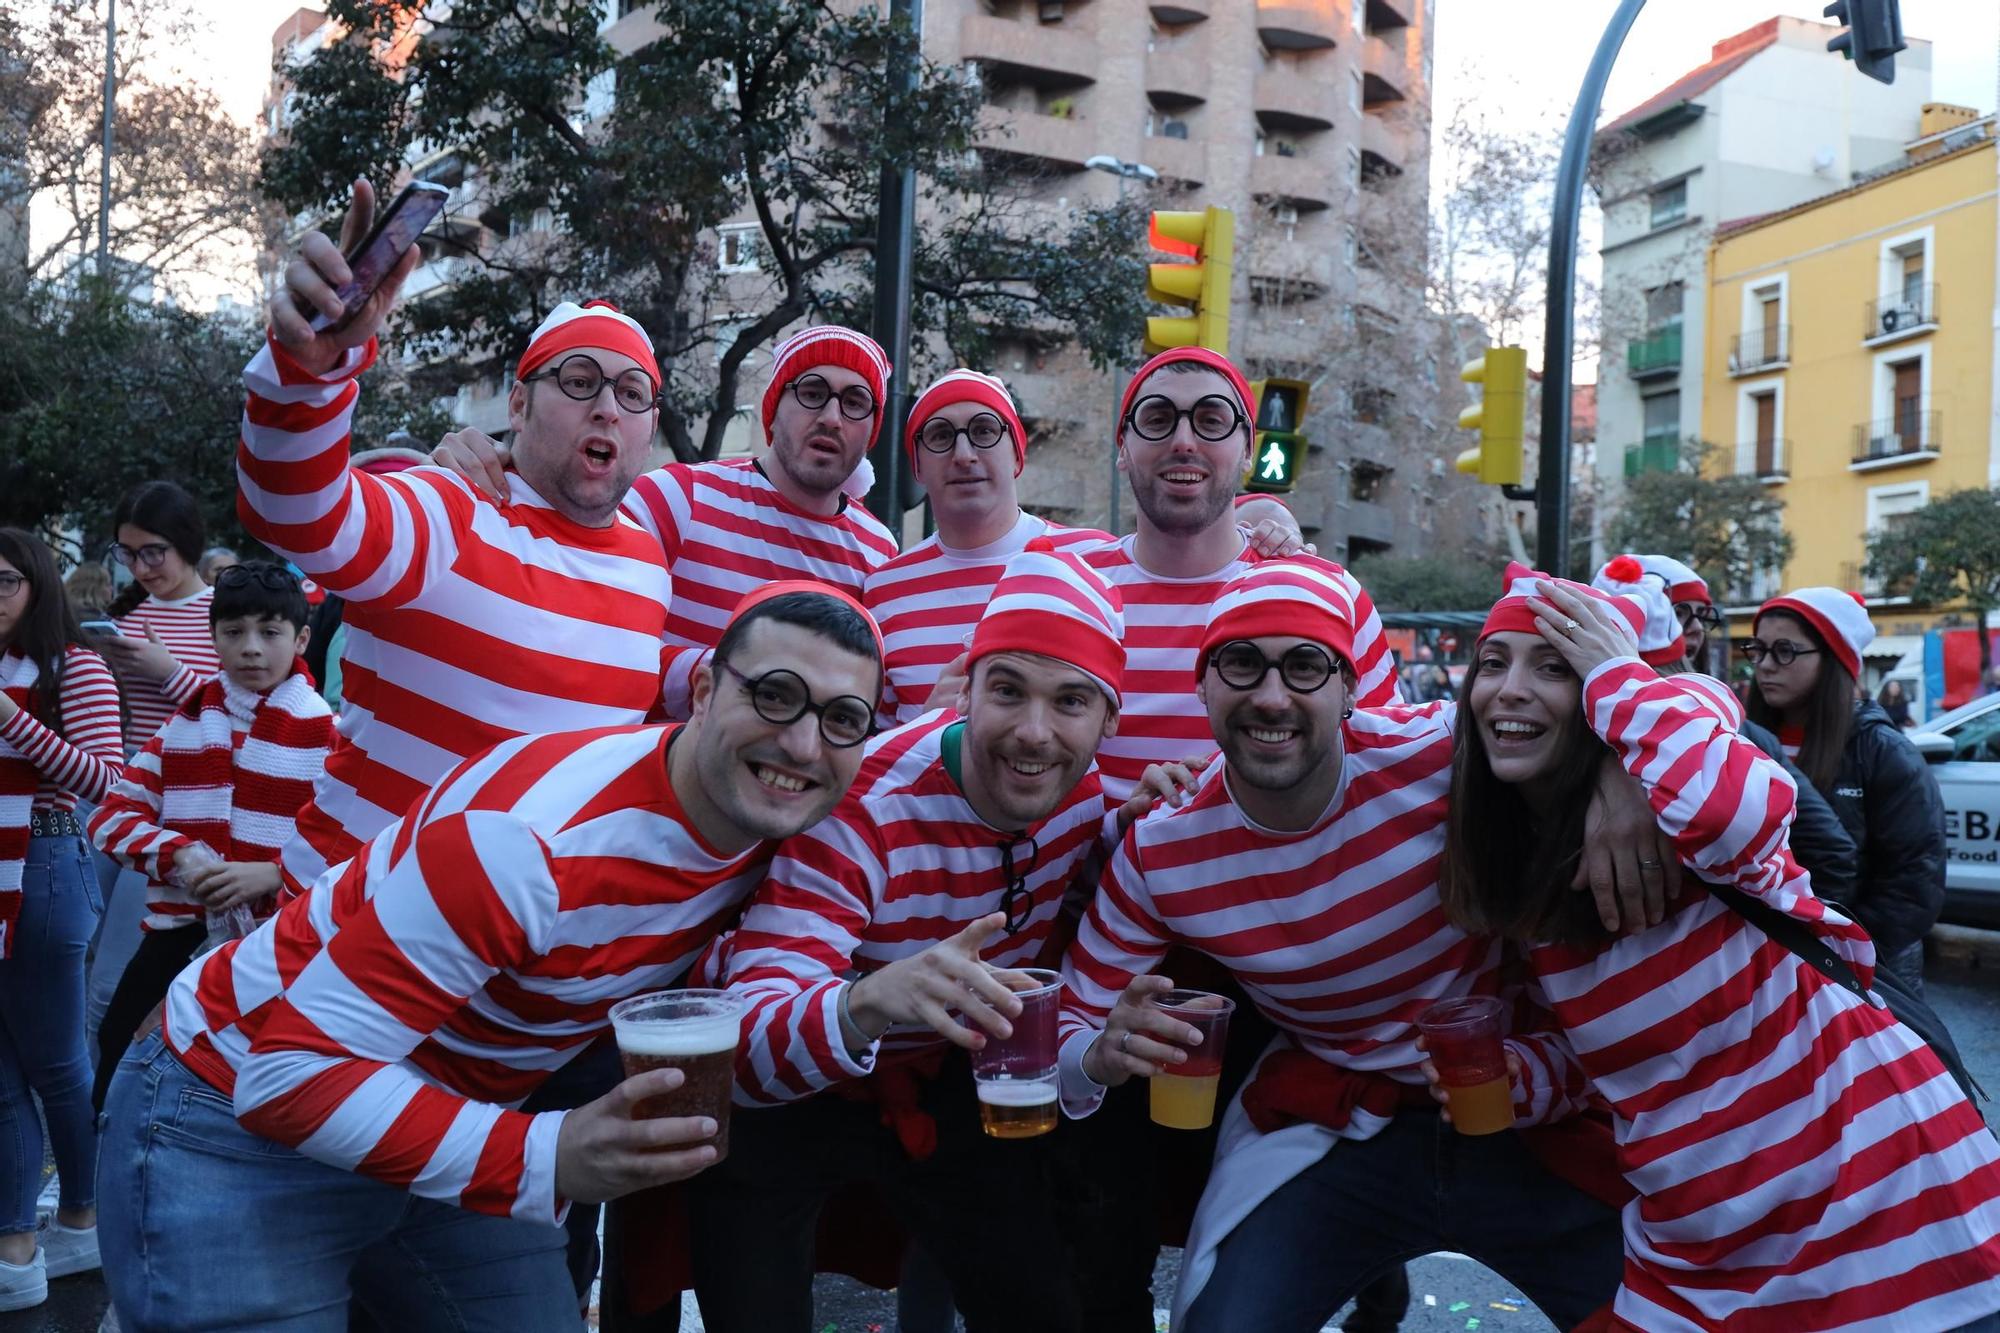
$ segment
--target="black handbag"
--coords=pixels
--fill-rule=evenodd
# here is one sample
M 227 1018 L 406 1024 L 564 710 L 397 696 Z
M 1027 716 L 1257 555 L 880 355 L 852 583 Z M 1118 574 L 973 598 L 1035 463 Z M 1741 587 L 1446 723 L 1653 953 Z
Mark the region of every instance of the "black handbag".
M 1825 977 L 1875 1007 L 1886 1008 L 1902 1024 L 1926 1043 L 1953 1077 L 1972 1104 L 1987 1099 L 1983 1089 L 1972 1077 L 1945 1023 L 1929 1005 L 1886 969 L 1876 969 L 1873 994 L 1863 986 L 1853 968 L 1801 921 L 1733 888 L 1709 883 L 1708 888 L 1723 903 Z

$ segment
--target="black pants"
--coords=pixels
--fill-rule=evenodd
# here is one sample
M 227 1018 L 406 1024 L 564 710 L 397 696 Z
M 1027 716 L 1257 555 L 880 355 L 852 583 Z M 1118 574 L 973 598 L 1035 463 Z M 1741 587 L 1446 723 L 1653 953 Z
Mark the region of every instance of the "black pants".
M 167 931 L 145 931 L 107 1006 L 97 1032 L 97 1060 L 92 1095 L 93 1108 L 101 1114 L 113 1074 L 140 1025 L 166 995 L 172 983 L 206 939 L 206 924 L 201 921 Z
M 982 1133 L 967 1061 L 954 1056 L 922 1090 L 920 1104 L 937 1122 L 937 1150 L 922 1163 L 910 1160 L 873 1105 L 824 1093 L 780 1108 L 733 1109 L 728 1159 L 688 1182 L 694 1283 L 705 1327 L 715 1333 L 806 1333 L 814 1327 L 812 1293 L 817 1219 L 827 1197 L 843 1186 L 864 1182 L 875 1186 L 900 1223 L 945 1274 L 968 1332 L 1035 1330 L 1046 1333 L 1081 1330 L 1051 1195 L 1049 1138 L 999 1141 Z

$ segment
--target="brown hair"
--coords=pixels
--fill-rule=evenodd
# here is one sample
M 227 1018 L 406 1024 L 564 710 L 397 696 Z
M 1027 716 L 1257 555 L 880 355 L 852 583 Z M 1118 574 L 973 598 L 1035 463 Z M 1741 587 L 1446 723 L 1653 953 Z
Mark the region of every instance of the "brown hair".
M 1856 680 L 1829 650 L 1827 641 L 1812 624 L 1781 609 L 1770 614 L 1786 616 L 1818 652 L 1819 670 L 1804 706 L 1804 737 L 1795 764 L 1822 794 L 1830 797 L 1848 739 L 1853 731 Z M 1782 714 L 1766 701 L 1753 675 L 1745 708 L 1749 719 L 1776 731 L 1782 724 Z
M 1580 719 L 1557 763 L 1549 815 L 1537 818 L 1517 788 L 1495 777 L 1468 699 L 1481 668 L 1476 651 L 1461 686 L 1444 850 L 1438 886 L 1448 920 L 1467 933 L 1499 936 L 1525 945 L 1550 942 L 1589 947 L 1609 939 L 1590 894 L 1570 888 L 1582 853 L 1585 814 L 1607 746 Z

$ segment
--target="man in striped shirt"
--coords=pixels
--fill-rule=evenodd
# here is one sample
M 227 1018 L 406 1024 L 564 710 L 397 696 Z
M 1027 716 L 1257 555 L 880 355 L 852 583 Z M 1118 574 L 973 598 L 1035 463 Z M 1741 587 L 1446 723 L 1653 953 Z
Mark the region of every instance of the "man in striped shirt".
M 319 233 L 308 233 L 270 310 L 270 337 L 244 374 L 248 392 L 238 459 L 239 511 L 250 532 L 346 601 L 340 738 L 282 860 L 288 890 L 296 893 L 380 831 L 461 759 L 518 734 L 639 723 L 656 704 L 671 582 L 657 542 L 619 509 L 656 430 L 659 372 L 650 340 L 635 322 L 606 305 L 560 304 L 529 340 L 509 400 L 514 464 L 503 509 L 448 472 L 423 467 L 381 477 L 350 468 L 347 448 L 359 377 L 375 356 L 376 336 L 419 256 L 414 246 L 353 316 L 315 333 L 306 313 L 341 314 L 336 288 L 352 276 L 339 248 Z M 366 232 L 373 210 L 372 190 L 360 181 L 342 235 L 350 244 Z
M 1171 943 L 1185 944 L 1221 962 L 1282 1038 L 1230 1113 L 1183 1261 L 1176 1328 L 1315 1330 L 1370 1277 L 1406 1255 L 1444 1248 L 1468 1252 L 1506 1273 L 1561 1327 L 1571 1326 L 1609 1299 L 1622 1265 L 1616 1210 L 1543 1172 L 1517 1134 L 1466 1137 L 1440 1125 L 1421 1076 L 1415 1019 L 1440 999 L 1501 993 L 1500 944 L 1464 935 L 1446 921 L 1437 887 L 1453 749 L 1451 704 L 1355 712 L 1354 607 L 1333 566 L 1305 561 L 1266 563 L 1232 581 L 1211 612 L 1192 673 L 1223 762 L 1206 771 L 1191 801 L 1136 824 L 1120 843 L 1067 961 L 1061 1062 L 1066 1110 L 1088 1115 L 1110 1087 L 1173 1069 L 1200 1036 L 1152 1003 L 1174 983 L 1153 973 Z M 1573 1054 L 1557 1034 L 1535 1030 L 1509 1038 L 1517 1124 L 1552 1122 L 1580 1107 L 1586 1088 Z
M 463 764 L 354 858 L 249 936 L 196 960 L 172 985 L 163 1028 L 123 1060 L 107 1100 L 101 1231 L 112 1297 L 129 1327 L 271 1327 L 362 1302 L 385 1328 L 576 1327 L 577 1311 L 558 1226 L 571 1201 L 600 1201 L 697 1172 L 714 1159 L 707 1118 L 633 1119 L 634 1107 L 681 1084 L 678 1070 L 648 1070 L 580 1109 L 529 1114 L 513 1108 L 607 1030 L 607 1011 L 617 999 L 671 985 L 735 913 L 776 840 L 799 832 L 829 812 L 855 777 L 880 681 L 880 638 L 857 602 L 818 585 L 780 584 L 746 599 L 698 680 L 689 723 L 519 737 Z
M 979 1050 L 986 1032 L 1005 1037 L 1020 1005 L 1008 992 L 1032 984 L 1013 969 L 1033 963 L 1046 946 L 1070 873 L 1105 834 L 1107 811 L 1092 756 L 1116 726 L 1123 659 L 1116 593 L 1069 554 L 1040 537 L 1008 563 L 975 632 L 960 713 L 934 711 L 875 740 L 853 790 L 831 818 L 785 842 L 737 929 L 720 941 L 707 966 L 749 1001 L 730 1160 L 691 1189 L 694 1277 L 706 1327 L 722 1333 L 803 1333 L 810 1325 L 815 1222 L 828 1195 L 861 1181 L 873 1186 L 947 1279 L 969 1328 L 1081 1328 L 1058 1238 L 1045 1142 L 993 1140 L 982 1133 L 969 1066 L 957 1050 Z

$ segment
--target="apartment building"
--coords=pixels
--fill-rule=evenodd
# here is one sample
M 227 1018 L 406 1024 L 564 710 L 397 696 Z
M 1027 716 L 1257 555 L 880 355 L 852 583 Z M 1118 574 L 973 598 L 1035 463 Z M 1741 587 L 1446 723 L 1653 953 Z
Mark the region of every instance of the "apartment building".
M 1598 529 L 1619 506 L 1626 477 L 1677 466 L 1683 442 L 1701 433 L 1713 391 L 1702 355 L 1712 319 L 1725 317 L 1736 335 L 1735 309 L 1710 312 L 1705 264 L 1719 223 L 1790 208 L 1901 160 L 1930 95 L 1931 43 L 1913 38 L 1897 58 L 1897 81 L 1889 86 L 1856 75 L 1850 64 L 1825 48 L 1837 28 L 1807 20 L 1777 16 L 1715 44 L 1710 60 L 1602 127 L 1596 135 L 1593 174 L 1603 213 L 1603 346 L 1599 369 Z M 1794 324 L 1755 328 L 1735 351 L 1746 364 L 1782 360 Z

